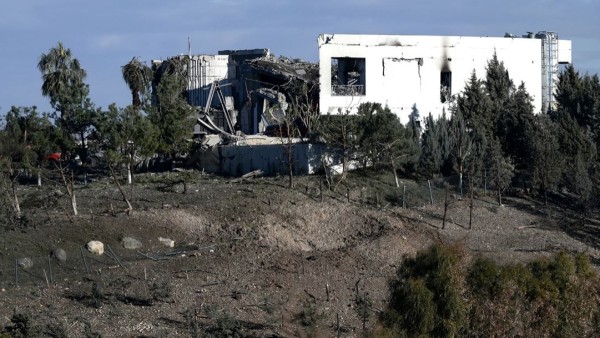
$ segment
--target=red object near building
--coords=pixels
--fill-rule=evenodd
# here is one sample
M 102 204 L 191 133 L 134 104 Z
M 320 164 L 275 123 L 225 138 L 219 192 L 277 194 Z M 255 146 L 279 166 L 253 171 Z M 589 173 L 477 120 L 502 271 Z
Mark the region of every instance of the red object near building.
M 61 159 L 62 153 L 58 152 L 57 153 L 53 153 L 49 155 L 45 158 L 45 160 L 50 161 L 59 161 Z

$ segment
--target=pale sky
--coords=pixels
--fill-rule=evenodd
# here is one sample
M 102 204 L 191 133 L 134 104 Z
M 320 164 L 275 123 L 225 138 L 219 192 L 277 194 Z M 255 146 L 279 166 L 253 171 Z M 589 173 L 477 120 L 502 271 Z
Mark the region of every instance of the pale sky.
M 269 48 L 274 54 L 314 61 L 318 60 L 317 38 L 320 33 L 426 35 L 502 36 L 507 32 L 520 36 L 528 31 L 555 31 L 561 39 L 573 40 L 573 66 L 582 73 L 600 74 L 600 0 L 517 0 L 494 1 L 470 0 L 438 1 L 358 0 L 167 0 L 108 0 L 88 1 L 66 0 L 4 0 L 0 12 L 0 77 L 0 114 L 4 115 L 13 106 L 37 106 L 41 112 L 51 112 L 48 99 L 41 95 L 42 76 L 36 66 L 40 56 L 61 41 L 79 61 L 88 74 L 87 82 L 90 86 L 90 96 L 97 107 L 105 108 L 113 102 L 122 107 L 130 103 L 130 93 L 121 76 L 121 67 L 135 56 L 146 62 L 187 53 L 189 36 L 193 54 L 216 54 L 219 50 Z

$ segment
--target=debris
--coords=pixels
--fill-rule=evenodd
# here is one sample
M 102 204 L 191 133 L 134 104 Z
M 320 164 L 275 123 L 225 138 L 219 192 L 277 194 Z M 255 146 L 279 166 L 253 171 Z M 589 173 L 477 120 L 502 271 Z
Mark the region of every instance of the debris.
M 253 178 L 260 177 L 264 175 L 264 171 L 260 169 L 258 169 L 253 171 L 252 171 L 241 176 L 240 178 L 232 180 L 232 183 L 242 182 L 242 181 Z
M 167 238 L 160 237 L 158 238 L 159 242 L 160 242 L 167 247 L 174 247 L 175 243 L 174 240 Z

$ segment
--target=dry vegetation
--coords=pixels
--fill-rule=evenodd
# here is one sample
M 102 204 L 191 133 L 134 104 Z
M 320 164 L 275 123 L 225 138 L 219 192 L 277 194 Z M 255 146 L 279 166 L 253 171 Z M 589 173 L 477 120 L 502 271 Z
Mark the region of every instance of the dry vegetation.
M 0 239 L 0 327 L 20 327 L 43 336 L 163 337 L 184 336 L 263 336 L 274 337 L 317 336 L 361 336 L 364 327 L 373 329 L 377 317 L 388 306 L 389 284 L 406 255 L 411 256 L 437 242 L 461 246 L 468 257 L 483 256 L 500 263 L 526 262 L 558 252 L 579 253 L 589 257 L 595 269 L 600 261 L 600 224 L 595 217 L 583 217 L 555 204 L 545 205 L 528 196 L 506 198 L 504 206 L 496 206 L 492 198 L 479 196 L 475 204 L 473 229 L 468 229 L 469 205 L 467 200 L 455 199 L 449 208 L 446 227 L 442 229 L 443 203 L 405 209 L 393 199 L 385 200 L 392 190 L 393 178 L 366 174 L 349 176 L 347 185 L 319 194 L 319 177 L 298 177 L 295 189 L 288 189 L 285 178 L 226 179 L 209 176 L 187 175 L 187 194 L 179 182 L 178 173 L 139 176 L 131 193 L 134 212 L 127 216 L 119 191 L 108 182 L 95 182 L 87 186 L 76 186 L 80 216 L 69 216 L 69 198 L 56 192 L 61 186 L 36 187 L 23 185 L 19 190 L 25 216 L 21 223 L 3 224 Z M 103 241 L 117 256 L 82 254 L 81 247 L 92 239 Z M 120 241 L 127 236 L 139 239 L 144 246 L 136 251 L 123 248 Z M 68 255 L 66 262 L 48 261 L 48 253 L 55 248 L 63 248 Z M 29 270 L 19 268 L 15 277 L 15 259 L 30 257 L 35 264 Z M 158 241 L 159 236 L 175 240 L 175 248 L 165 247 Z M 382 196 L 380 205 L 376 206 L 374 195 Z M 348 203 L 346 186 L 351 192 Z

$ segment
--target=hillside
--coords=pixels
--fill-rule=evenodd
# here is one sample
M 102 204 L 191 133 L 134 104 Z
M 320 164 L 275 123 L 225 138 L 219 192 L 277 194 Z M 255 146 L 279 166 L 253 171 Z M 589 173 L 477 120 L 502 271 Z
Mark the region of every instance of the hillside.
M 32 330 L 65 331 L 73 338 L 94 331 L 106 337 L 157 337 L 190 336 L 198 332 L 247 336 L 289 337 L 296 336 L 359 336 L 363 329 L 354 304 L 357 292 L 369 295 L 374 313 L 384 308 L 388 294 L 388 284 L 404 255 L 411 255 L 435 242 L 459 243 L 474 255 L 484 255 L 500 262 L 526 261 L 560 251 L 586 253 L 597 268 L 600 263 L 600 222 L 597 217 L 585 218 L 554 203 L 546 206 L 532 196 L 508 197 L 500 207 L 490 196 L 476 196 L 472 226 L 469 230 L 469 200 L 452 195 L 445 226 L 442 230 L 443 201 L 403 209 L 402 204 L 386 197 L 391 179 L 367 175 L 351 176 L 346 186 L 338 186 L 335 192 L 326 190 L 321 199 L 319 177 L 299 177 L 294 189 L 288 189 L 284 178 L 227 179 L 210 176 L 187 176 L 187 193 L 183 194 L 183 185 L 178 183 L 183 174 L 139 175 L 137 184 L 126 192 L 133 195 L 134 212 L 128 216 L 117 189 L 107 181 L 76 187 L 80 215 L 71 216 L 67 197 L 57 192 L 59 185 L 42 187 L 25 186 L 19 191 L 26 220 L 16 225 L 4 224 L 0 235 L 0 327 L 9 326 L 14 314 L 27 314 Z M 103 241 L 107 249 L 104 255 L 96 256 L 80 249 L 90 240 Z M 132 237 L 144 243 L 140 249 L 125 249 L 120 241 L 125 237 Z M 67 253 L 67 261 L 49 260 L 48 253 L 56 248 L 62 248 Z M 31 257 L 34 267 L 15 269 L 15 259 Z M 158 237 L 173 239 L 176 244 L 173 248 L 162 245 Z

